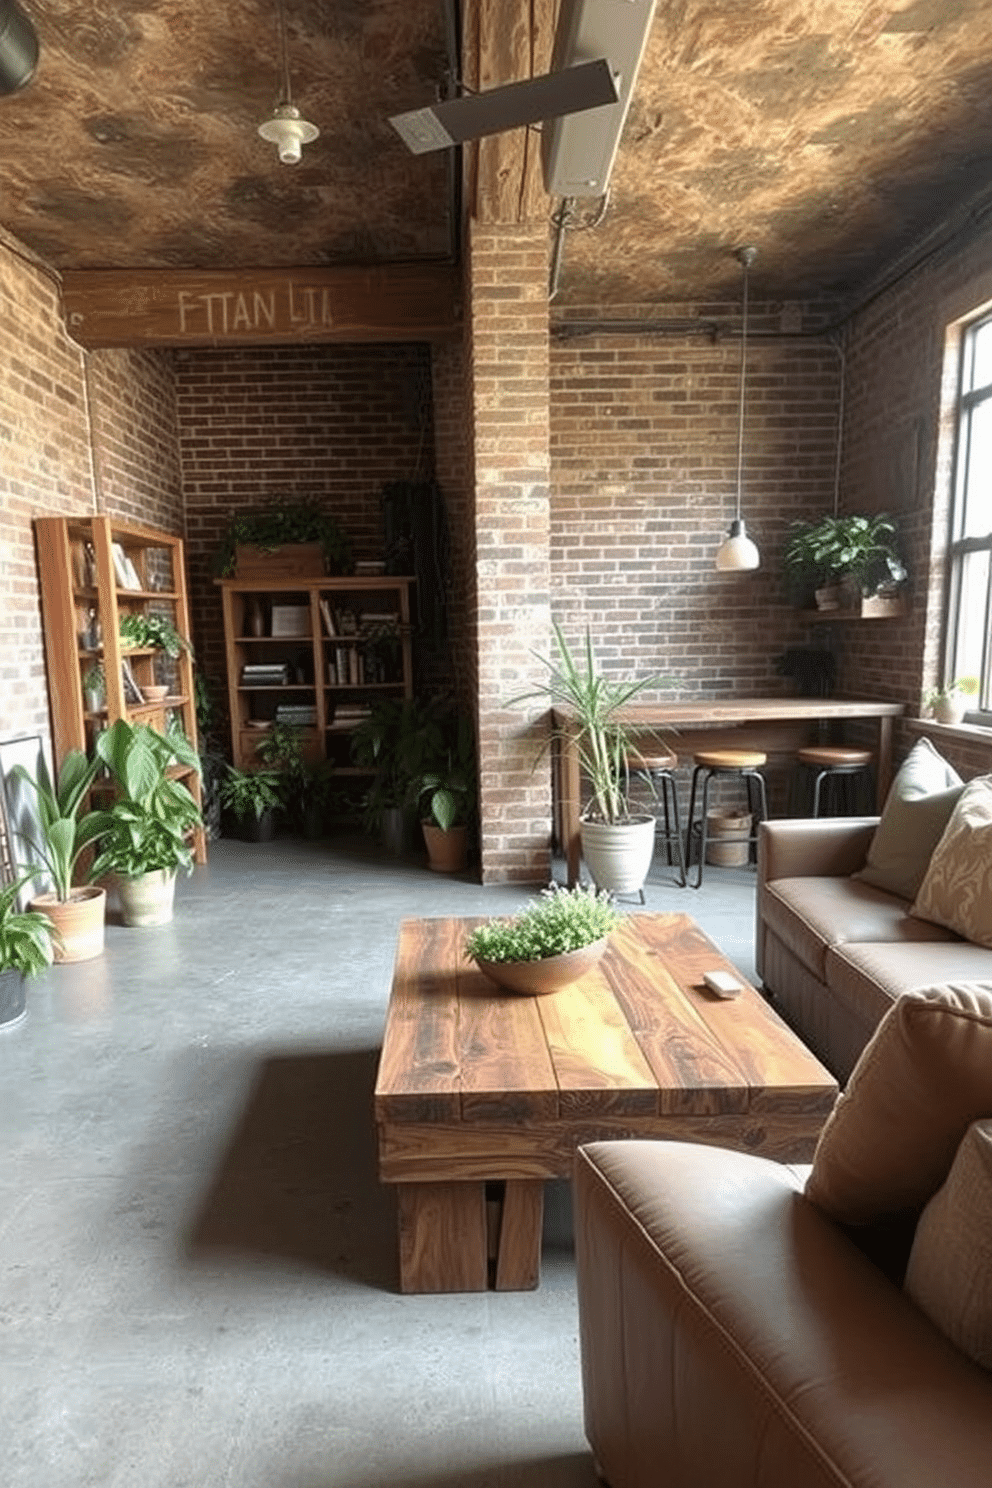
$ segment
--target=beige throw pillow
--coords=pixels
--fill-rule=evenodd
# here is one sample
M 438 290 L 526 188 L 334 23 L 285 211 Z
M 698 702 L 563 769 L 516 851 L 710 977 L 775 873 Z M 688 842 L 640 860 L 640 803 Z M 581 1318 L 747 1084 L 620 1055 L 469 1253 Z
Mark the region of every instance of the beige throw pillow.
M 976 944 L 992 948 L 992 776 L 983 776 L 970 781 L 964 788 L 943 834 L 933 853 L 930 864 L 910 911 L 913 915 L 949 928 Z
M 890 787 L 881 817 L 867 854 L 865 867 L 853 876 L 910 901 L 916 895 L 927 869 L 931 855 L 947 824 L 963 788 L 961 778 L 926 738 L 920 738 L 912 748 Z
M 883 1018 L 861 1056 L 821 1133 L 806 1190 L 808 1197 L 839 1223 L 860 1225 L 921 1208 L 942 1184 L 969 1123 L 992 1115 L 992 984 L 951 984 L 901 996 Z
M 933 1323 L 964 1352 L 986 1369 L 992 1369 L 992 1121 L 972 1123 L 958 1149 L 946 1181 L 925 1207 L 916 1231 L 905 1279 L 905 1290 Z

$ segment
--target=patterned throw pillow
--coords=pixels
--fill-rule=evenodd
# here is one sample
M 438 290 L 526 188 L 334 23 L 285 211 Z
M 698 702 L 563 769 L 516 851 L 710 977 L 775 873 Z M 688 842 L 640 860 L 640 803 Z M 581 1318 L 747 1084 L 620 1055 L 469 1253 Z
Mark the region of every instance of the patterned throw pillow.
M 992 1121 L 972 1123 L 958 1149 L 946 1182 L 925 1207 L 916 1231 L 905 1280 L 905 1290 L 928 1317 L 958 1347 L 986 1369 L 992 1369 Z
M 910 912 L 915 916 L 949 928 L 974 943 L 992 948 L 992 776 L 983 776 L 970 781 L 965 787 L 931 859 L 930 864 Z
M 943 759 L 928 739 L 921 737 L 913 747 L 898 772 L 888 793 L 880 821 L 867 854 L 865 867 L 853 876 L 876 887 L 910 900 L 914 898 L 925 875 L 931 855 L 945 828 L 964 786 L 957 772 Z

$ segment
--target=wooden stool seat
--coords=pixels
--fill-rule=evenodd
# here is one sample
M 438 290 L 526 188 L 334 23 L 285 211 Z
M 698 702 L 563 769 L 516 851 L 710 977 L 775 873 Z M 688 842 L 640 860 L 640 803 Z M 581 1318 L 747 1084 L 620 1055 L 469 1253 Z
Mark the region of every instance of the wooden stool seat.
M 661 751 L 648 755 L 631 749 L 626 755 L 627 767 L 630 772 L 638 772 L 647 773 L 664 770 L 673 770 L 678 766 L 678 760 L 676 754 L 670 751 Z
M 809 746 L 797 750 L 797 760 L 803 764 L 823 769 L 831 769 L 847 767 L 854 769 L 870 765 L 874 759 L 871 750 L 836 746 Z
M 700 767 L 719 770 L 757 769 L 767 763 L 767 756 L 764 752 L 743 750 L 712 750 L 695 752 L 694 764 Z

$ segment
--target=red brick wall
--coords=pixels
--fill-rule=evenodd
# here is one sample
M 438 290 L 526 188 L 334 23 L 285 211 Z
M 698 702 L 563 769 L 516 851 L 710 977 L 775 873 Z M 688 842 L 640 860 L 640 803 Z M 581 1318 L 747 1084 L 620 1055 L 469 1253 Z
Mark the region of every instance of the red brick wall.
M 467 285 L 470 384 L 473 431 L 476 584 L 474 626 L 477 642 L 482 881 L 546 882 L 550 871 L 550 771 L 532 766 L 545 725 L 527 722 L 528 710 L 507 708 L 507 700 L 538 685 L 547 675 L 532 651 L 547 651 L 549 632 L 549 494 L 547 236 L 545 227 L 472 225 L 469 237 Z M 539 704 L 528 711 L 536 718 L 547 712 Z
M 175 356 L 179 432 L 188 539 L 188 563 L 199 652 L 205 672 L 224 681 L 222 622 L 211 564 L 232 510 L 270 504 L 277 498 L 316 497 L 333 509 L 350 537 L 356 559 L 382 557 L 383 539 L 380 497 L 384 482 L 431 477 L 434 463 L 429 354 L 421 344 L 278 347 L 184 351 Z
M 946 590 L 945 573 L 957 367 L 955 352 L 960 319 L 992 303 L 992 269 L 988 268 L 992 233 L 987 231 L 966 245 L 942 252 L 875 299 L 855 316 L 849 329 L 844 464 L 842 499 L 846 510 L 888 510 L 898 522 L 910 575 L 910 613 L 904 621 L 860 628 L 845 648 L 842 680 L 847 690 L 903 699 L 917 716 L 924 693 L 939 680 Z M 979 736 L 945 729 L 932 732 L 933 741 L 966 777 L 992 768 L 990 745 Z M 897 755 L 904 755 L 917 735 L 904 726 L 898 730 Z
M 0 246 L 0 438 L 4 442 L 0 469 L 0 739 L 35 733 L 48 737 L 48 706 L 39 592 L 31 521 L 34 516 L 84 513 L 94 510 L 125 514 L 151 524 L 181 530 L 181 508 L 170 372 L 165 356 L 155 353 L 90 353 L 87 357 L 67 338 L 60 318 L 57 289 L 48 275 L 28 264 L 7 246 Z

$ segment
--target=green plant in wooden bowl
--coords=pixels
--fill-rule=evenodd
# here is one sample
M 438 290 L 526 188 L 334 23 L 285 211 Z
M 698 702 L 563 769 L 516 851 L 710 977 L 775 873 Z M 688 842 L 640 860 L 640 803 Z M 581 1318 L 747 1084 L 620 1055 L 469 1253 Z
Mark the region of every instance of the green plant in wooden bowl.
M 489 979 L 504 990 L 532 995 L 556 991 L 580 979 L 604 955 L 609 935 L 622 919 L 610 894 L 580 884 L 569 890 L 553 884 L 515 916 L 489 921 L 470 932 L 464 952 Z

